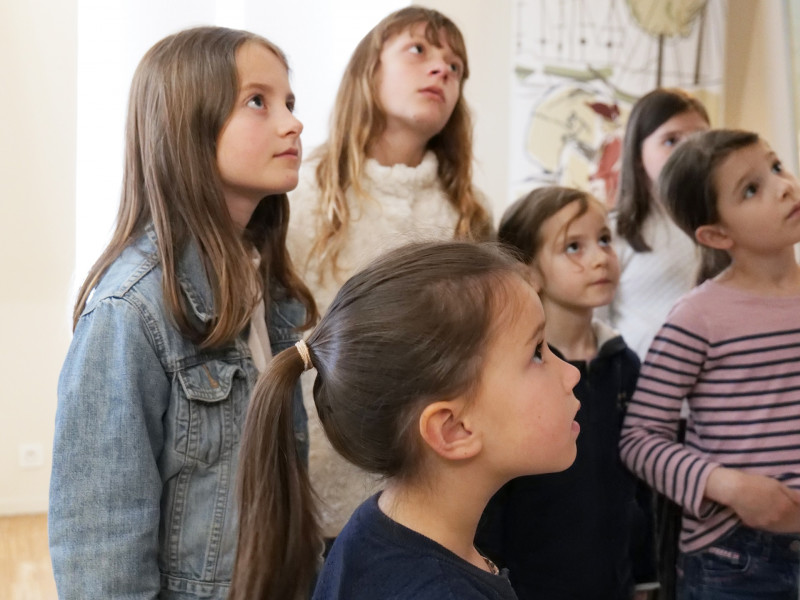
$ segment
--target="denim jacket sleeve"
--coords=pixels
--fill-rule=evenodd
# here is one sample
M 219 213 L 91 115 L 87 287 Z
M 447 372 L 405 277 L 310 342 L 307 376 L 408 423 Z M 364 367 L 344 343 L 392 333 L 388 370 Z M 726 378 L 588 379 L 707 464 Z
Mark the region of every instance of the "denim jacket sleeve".
M 160 586 L 157 559 L 159 539 L 159 519 L 162 484 L 157 463 L 164 437 L 161 422 L 169 401 L 170 381 L 158 357 L 154 335 L 145 316 L 124 298 L 109 297 L 101 300 L 80 318 L 58 383 L 58 402 L 50 493 L 49 525 L 50 549 L 59 598 L 63 600 L 122 597 L 132 600 L 158 598 Z

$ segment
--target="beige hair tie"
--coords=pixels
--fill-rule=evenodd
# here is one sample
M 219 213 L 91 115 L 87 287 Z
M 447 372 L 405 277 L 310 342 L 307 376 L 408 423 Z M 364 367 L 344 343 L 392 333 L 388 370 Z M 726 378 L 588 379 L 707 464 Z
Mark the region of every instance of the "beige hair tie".
M 305 341 L 301 339 L 295 345 L 303 361 L 304 365 L 304 371 L 310 370 L 313 367 L 310 354 L 309 349 Z

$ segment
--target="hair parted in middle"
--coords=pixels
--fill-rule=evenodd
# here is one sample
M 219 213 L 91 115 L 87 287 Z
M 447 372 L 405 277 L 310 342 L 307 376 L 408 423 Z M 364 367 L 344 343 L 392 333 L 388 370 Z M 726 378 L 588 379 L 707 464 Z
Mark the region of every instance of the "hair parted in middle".
M 422 478 L 423 443 L 418 428 L 418 419 L 427 404 L 477 392 L 488 346 L 499 327 L 515 317 L 517 284 L 530 285 L 527 268 L 496 245 L 455 241 L 415 243 L 390 251 L 347 280 L 306 343 L 316 375 L 313 390 L 314 401 L 326 436 L 341 455 L 364 470 L 399 480 Z M 240 531 L 235 582 L 238 598 L 296 598 L 306 593 L 318 559 L 321 542 L 308 472 L 294 449 L 291 393 L 306 365 L 297 346 L 278 354 L 258 381 L 250 406 L 242 440 L 239 477 Z
M 658 179 L 658 193 L 674 222 L 696 243 L 695 231 L 701 226 L 719 223 L 719 214 L 717 204 L 716 171 L 721 162 L 737 150 L 757 144 L 760 139 L 758 134 L 748 131 L 719 129 L 693 134 L 677 147 L 665 164 Z M 717 275 L 732 262 L 727 252 L 698 244 L 701 250 L 701 264 L 697 279 L 698 284 Z
M 565 226 L 565 231 L 576 220 L 586 213 L 590 202 L 602 203 L 587 192 L 574 188 L 555 186 L 544 186 L 533 190 L 512 204 L 503 214 L 498 229 L 498 241 L 510 248 L 525 264 L 532 264 L 542 244 L 541 231 L 545 222 L 566 206 L 574 202 L 579 202 L 579 210 Z
M 320 256 L 319 269 L 336 272 L 338 258 L 351 216 L 345 194 L 350 187 L 357 198 L 367 199 L 360 184 L 368 151 L 383 133 L 386 122 L 378 91 L 378 74 L 382 49 L 387 40 L 418 24 L 424 24 L 426 40 L 439 48 L 443 37 L 464 65 L 458 99 L 448 121 L 442 130 L 429 141 L 428 149 L 434 152 L 438 160 L 438 177 L 449 200 L 460 216 L 453 236 L 459 239 L 488 240 L 491 234 L 491 218 L 476 196 L 472 183 L 472 119 L 462 92 L 464 83 L 469 75 L 466 47 L 461 32 L 451 20 L 436 10 L 411 5 L 384 17 L 359 43 L 350 58 L 339 87 L 331 117 L 329 138 L 314 154 L 320 158 L 315 176 L 320 190 L 322 223 L 315 235 L 313 248 L 310 254 Z
M 278 282 L 287 294 L 301 300 L 306 307 L 309 325 L 316 319 L 316 308 L 310 292 L 294 271 L 285 243 L 289 214 L 288 196 L 284 193 L 264 198 L 254 211 L 244 234 L 235 226 L 225 203 L 216 155 L 218 137 L 232 111 L 238 91 L 237 51 L 245 44 L 259 44 L 271 52 L 289 69 L 283 52 L 268 40 L 250 32 L 219 27 L 196 27 L 173 34 L 156 43 L 141 60 L 132 80 L 128 108 L 122 196 L 111 241 L 90 271 L 79 292 L 73 316 L 76 323 L 93 288 L 120 253 L 152 223 L 157 240 L 165 302 L 182 333 L 205 347 L 217 347 L 231 342 L 247 326 L 256 302 L 269 292 L 268 281 Z M 198 244 L 212 288 L 215 311 L 207 324 L 197 324 L 190 318 L 177 273 L 178 261 L 190 240 Z M 253 246 L 261 257 L 259 271 L 254 268 L 251 253 Z
M 616 202 L 617 220 L 617 234 L 626 241 L 637 252 L 648 252 L 652 250 L 642 236 L 642 228 L 652 209 L 653 195 L 656 191 L 654 181 L 651 187 L 642 159 L 642 143 L 665 122 L 678 115 L 691 111 L 695 112 L 710 124 L 709 116 L 704 106 L 700 101 L 683 90 L 676 88 L 658 88 L 641 97 L 635 104 L 628 119 L 623 140 L 622 164 Z

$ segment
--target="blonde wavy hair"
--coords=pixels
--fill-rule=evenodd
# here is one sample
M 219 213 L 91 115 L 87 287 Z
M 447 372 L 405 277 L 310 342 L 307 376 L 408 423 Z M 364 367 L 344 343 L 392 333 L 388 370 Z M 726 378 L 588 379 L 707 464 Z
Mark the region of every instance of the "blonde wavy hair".
M 383 133 L 386 123 L 384 111 L 380 104 L 376 76 L 380 66 L 380 55 L 386 40 L 418 24 L 425 24 L 425 37 L 432 45 L 441 46 L 440 32 L 464 65 L 458 99 L 451 116 L 442 130 L 429 141 L 427 146 L 438 158 L 438 176 L 449 200 L 460 216 L 453 235 L 456 239 L 489 239 L 492 230 L 490 216 L 476 196 L 472 183 L 472 120 L 462 93 L 469 71 L 464 39 L 458 27 L 448 18 L 435 10 L 412 6 L 392 13 L 375 26 L 358 44 L 347 66 L 340 85 L 332 114 L 329 139 L 314 153 L 319 159 L 315 177 L 320 190 L 321 224 L 315 236 L 310 256 L 319 256 L 319 275 L 329 269 L 335 274 L 337 270 L 337 259 L 342 249 L 351 217 L 345 194 L 350 187 L 357 198 L 368 199 L 361 185 L 367 150 Z
M 217 27 L 198 27 L 170 35 L 154 45 L 142 59 L 132 80 L 126 129 L 125 158 L 121 199 L 112 240 L 91 269 L 80 289 L 73 314 L 75 326 L 94 287 L 123 250 L 143 234 L 151 222 L 155 230 L 165 304 L 182 333 L 204 347 L 217 347 L 231 342 L 248 324 L 255 305 L 269 293 L 269 281 L 278 282 L 288 294 L 305 303 L 309 323 L 316 319 L 316 309 L 310 292 L 295 273 L 284 244 L 290 211 L 286 193 L 263 198 L 253 214 L 243 236 L 228 213 L 216 159 L 217 141 L 223 126 L 232 111 L 238 91 L 237 50 L 245 43 L 262 44 L 288 66 L 283 52 L 268 40 L 249 32 Z M 176 267 L 187 244 L 197 243 L 213 293 L 215 313 L 207 327 L 199 331 L 188 314 Z M 251 255 L 254 246 L 261 256 L 260 267 L 254 267 Z

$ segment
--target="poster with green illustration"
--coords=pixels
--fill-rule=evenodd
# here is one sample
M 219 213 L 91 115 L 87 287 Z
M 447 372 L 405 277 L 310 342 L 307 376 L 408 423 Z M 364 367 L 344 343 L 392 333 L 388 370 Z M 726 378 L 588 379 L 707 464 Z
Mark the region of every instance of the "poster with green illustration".
M 616 190 L 622 137 L 628 113 L 636 99 L 656 87 L 682 87 L 699 97 L 707 107 L 713 122 L 718 122 L 724 70 L 725 22 L 728 0 L 517 0 L 515 14 L 515 43 L 511 117 L 511 200 L 538 186 L 556 184 L 585 188 L 612 206 Z

